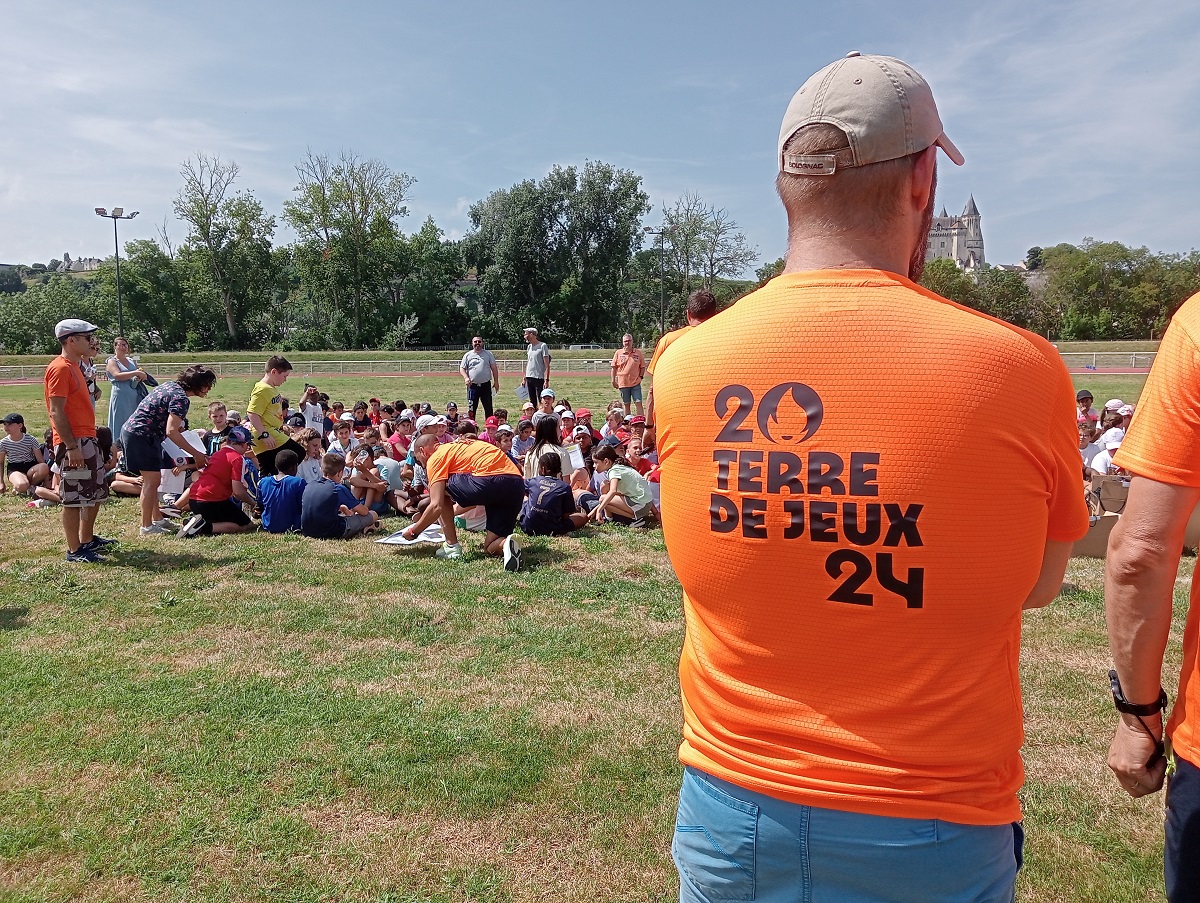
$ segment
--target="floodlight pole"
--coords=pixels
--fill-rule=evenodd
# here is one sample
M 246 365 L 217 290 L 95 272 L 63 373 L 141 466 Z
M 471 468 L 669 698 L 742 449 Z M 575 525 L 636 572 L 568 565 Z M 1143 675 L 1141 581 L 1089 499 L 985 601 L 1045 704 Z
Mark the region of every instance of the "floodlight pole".
M 665 274 L 664 261 L 665 237 L 667 230 L 663 229 L 659 230 L 655 230 L 649 227 L 644 227 L 644 233 L 656 235 L 659 237 L 660 289 L 660 338 L 665 332 Z
M 114 234 L 114 250 L 116 265 L 116 281 L 118 324 L 118 331 L 120 335 L 124 335 L 122 298 L 121 297 L 120 264 L 118 232 L 117 223 L 118 219 L 132 220 L 140 212 L 134 211 L 127 215 L 123 215 L 123 208 L 113 208 L 111 213 L 104 208 L 95 208 L 95 213 L 100 216 L 112 219 Z

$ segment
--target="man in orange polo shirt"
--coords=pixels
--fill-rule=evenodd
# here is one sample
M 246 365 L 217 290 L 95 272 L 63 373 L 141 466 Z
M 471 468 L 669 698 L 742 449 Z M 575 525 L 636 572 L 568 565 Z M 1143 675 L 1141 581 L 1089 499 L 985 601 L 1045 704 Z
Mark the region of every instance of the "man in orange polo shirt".
M 636 414 L 643 415 L 642 384 L 646 371 L 646 360 L 641 350 L 635 347 L 632 335 L 627 333 L 623 336 L 622 347 L 616 351 L 611 363 L 612 387 L 619 390 L 626 415 L 630 415 L 632 406 L 636 405 Z
M 683 591 L 686 632 L 680 669 L 685 734 L 679 756 L 685 768 L 673 846 L 683 899 L 1012 901 L 1021 852 L 1022 708 L 1017 673 L 1023 609 L 1047 605 L 1058 592 L 1072 542 L 1086 533 L 1071 379 L 1054 347 L 1035 335 L 943 299 L 918 285 L 932 217 L 938 148 L 959 165 L 964 159 L 946 137 L 928 84 L 898 59 L 853 53 L 811 77 L 790 102 L 779 137 L 777 186 L 790 223 L 784 274 L 673 342 L 654 371 L 664 538 Z M 1011 480 L 1004 506 L 994 505 L 982 475 L 1000 470 Z M 879 415 L 881 391 L 900 409 L 921 409 L 922 425 Z M 987 415 L 1019 397 L 1025 413 L 1019 426 Z
M 436 552 L 437 557 L 452 560 L 461 558 L 463 554 L 454 522 L 454 503 L 467 507 L 484 506 L 486 513 L 486 531 L 483 548 L 489 555 L 503 555 L 504 568 L 509 571 L 517 571 L 521 563 L 521 550 L 513 535 L 525 493 L 525 484 L 521 473 L 509 457 L 497 447 L 477 439 L 461 439 L 443 445 L 435 435 L 422 436 L 413 441 L 412 447 L 413 457 L 426 469 L 431 503 L 414 523 L 402 532 L 407 539 L 416 539 L 430 524 L 440 520 L 445 538 L 444 544 Z
M 1171 624 L 1173 597 L 1185 529 L 1200 497 L 1200 295 L 1194 295 L 1177 311 L 1164 335 L 1150 376 L 1113 464 L 1133 474 L 1126 505 L 1110 537 L 1106 568 L 1106 605 L 1110 647 L 1114 665 L 1113 688 L 1119 719 L 1107 761 L 1122 787 L 1135 798 L 1159 791 L 1169 770 L 1166 824 L 1165 870 L 1168 899 L 1175 903 L 1200 899 L 1200 662 L 1200 601 L 1196 579 L 1192 579 L 1177 703 L 1164 730 L 1171 743 L 1169 755 L 1164 747 L 1163 713 L 1168 701 L 1159 683 Z

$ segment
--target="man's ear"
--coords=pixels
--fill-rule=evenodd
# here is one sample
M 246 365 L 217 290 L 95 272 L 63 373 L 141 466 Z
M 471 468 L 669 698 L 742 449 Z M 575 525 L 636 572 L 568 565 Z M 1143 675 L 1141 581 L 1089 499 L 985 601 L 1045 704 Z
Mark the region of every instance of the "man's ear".
M 931 194 L 934 189 L 934 174 L 936 170 L 936 161 L 937 145 L 932 145 L 918 155 L 913 167 L 911 181 L 911 203 L 918 214 L 922 213 L 929 204 Z

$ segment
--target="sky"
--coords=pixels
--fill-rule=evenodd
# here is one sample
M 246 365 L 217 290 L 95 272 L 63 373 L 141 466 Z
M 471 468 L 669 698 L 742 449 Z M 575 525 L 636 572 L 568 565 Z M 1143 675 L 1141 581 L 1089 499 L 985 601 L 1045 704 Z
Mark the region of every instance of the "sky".
M 252 192 L 278 220 L 277 243 L 295 239 L 279 216 L 296 183 L 295 165 L 309 152 L 375 158 L 415 178 L 401 229 L 411 233 L 429 216 L 453 239 L 469 231 L 469 205 L 524 179 L 540 179 L 554 166 L 597 160 L 636 172 L 654 207 L 644 224 L 658 226 L 663 207 L 689 191 L 731 214 L 766 263 L 785 252 L 785 220 L 773 188 L 779 125 L 789 99 L 809 75 L 851 50 L 899 56 L 931 83 L 947 133 L 967 158 L 961 169 L 940 158 L 938 204 L 957 214 L 972 194 L 980 210 L 989 263 L 1015 263 L 1031 248 L 1094 237 L 1167 252 L 1188 252 L 1200 227 L 1200 180 L 1196 176 L 1200 116 L 1200 4 L 1060 0 L 1054 3 L 772 2 L 580 2 L 543 0 L 412 2 L 209 0 L 201 5 L 114 0 L 102 4 L 4 0 L 5 46 L 0 65 L 0 263 L 22 263 L 113 254 L 112 223 L 94 216 L 93 208 L 120 206 L 141 216 L 121 225 L 121 242 L 167 234 L 178 245 L 187 233 L 171 212 L 182 162 L 202 152 L 239 165 L 238 189 Z

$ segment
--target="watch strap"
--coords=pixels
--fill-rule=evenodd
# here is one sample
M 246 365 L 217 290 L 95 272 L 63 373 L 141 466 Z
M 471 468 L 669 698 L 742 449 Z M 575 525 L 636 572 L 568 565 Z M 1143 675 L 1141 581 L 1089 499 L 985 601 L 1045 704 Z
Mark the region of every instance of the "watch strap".
M 1119 712 L 1141 716 L 1151 716 L 1163 711 L 1168 707 L 1168 698 L 1166 692 L 1160 686 L 1160 693 L 1158 699 L 1151 703 L 1145 704 L 1138 704 L 1132 703 L 1125 698 L 1116 670 L 1109 670 L 1110 685 L 1115 706 Z

